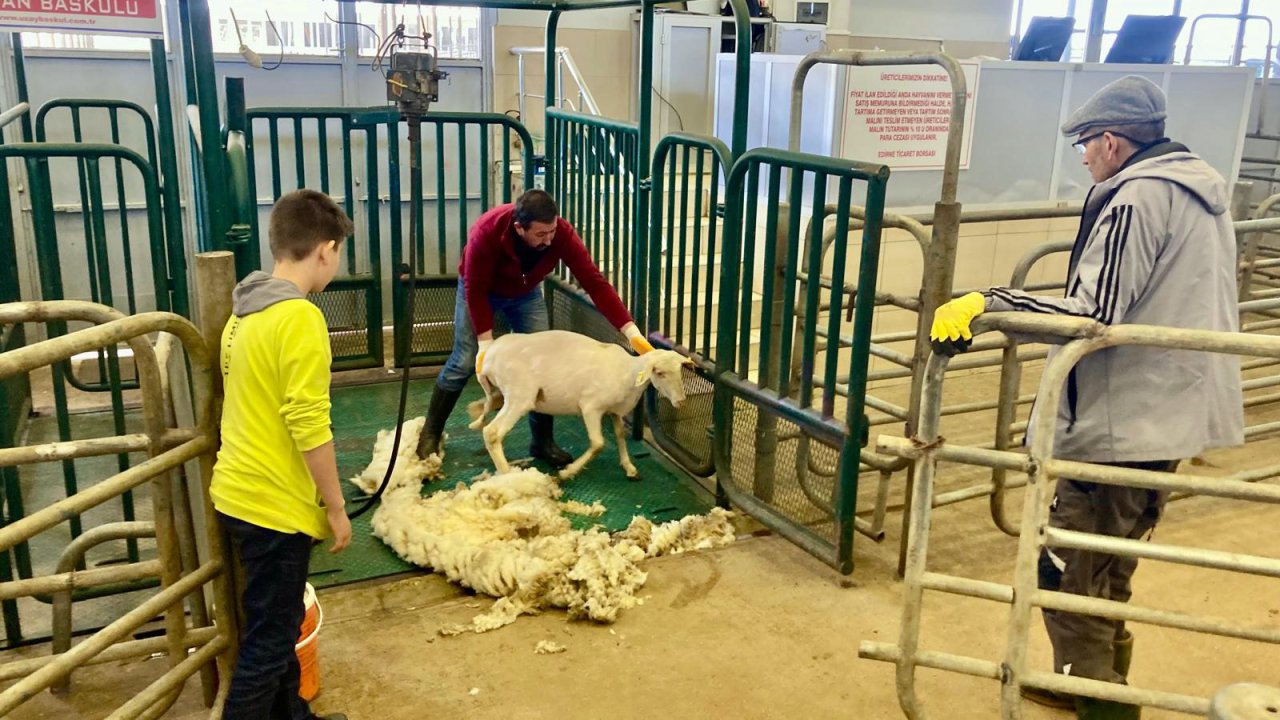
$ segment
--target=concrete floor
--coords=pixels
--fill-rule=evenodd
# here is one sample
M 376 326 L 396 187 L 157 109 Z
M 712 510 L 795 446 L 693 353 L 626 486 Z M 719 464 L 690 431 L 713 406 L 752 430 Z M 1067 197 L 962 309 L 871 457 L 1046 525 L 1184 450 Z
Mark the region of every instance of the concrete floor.
M 326 615 L 321 644 L 322 692 L 313 707 L 319 712 L 345 711 L 352 720 L 439 717 L 497 718 L 698 717 L 773 718 L 897 718 L 892 666 L 856 657 L 860 640 L 894 640 L 900 615 L 901 586 L 893 577 L 897 540 L 880 545 L 861 542 L 852 584 L 779 537 L 748 537 L 725 549 L 650 561 L 645 605 L 627 612 L 612 626 L 568 622 L 558 613 L 520 619 L 515 625 L 486 634 L 445 638 L 435 632 L 442 624 L 467 620 L 491 601 L 462 593 L 435 576 L 416 576 L 330 590 L 320 596 Z M 1277 683 L 1275 648 L 1140 626 L 1132 679 L 1138 685 L 1210 695 L 1219 686 L 1243 680 Z M 1271 581 L 1147 562 L 1137 574 L 1135 602 L 1280 627 L 1280 597 Z M 1173 504 L 1157 536 L 1162 542 L 1266 553 L 1280 542 L 1280 511 L 1193 498 Z M 941 509 L 936 516 L 931 569 L 988 580 L 1009 581 L 1016 542 L 992 529 L 981 502 Z M 991 603 L 931 594 L 926 600 L 924 646 L 996 659 L 1003 650 L 1007 612 Z M 97 718 L 145 685 L 159 669 L 159 660 L 99 667 L 77 674 L 74 692 L 63 700 L 43 694 L 15 714 L 14 718 Z M 998 717 L 997 683 L 926 670 L 920 672 L 920 692 L 937 717 L 962 719 Z M 169 717 L 194 720 L 205 716 L 194 680 Z M 1032 639 L 1032 659 L 1047 666 L 1049 648 L 1037 623 Z M 533 646 L 546 638 L 568 646 L 564 655 L 535 655 Z M 1029 706 L 1027 719 L 1067 718 L 1071 715 Z M 1175 717 L 1148 710 L 1146 718 Z
M 902 718 L 894 692 L 894 667 L 857 657 L 860 640 L 895 641 L 901 613 L 902 587 L 895 577 L 901 515 L 891 511 L 882 545 L 857 537 L 855 575 L 847 579 L 776 536 L 749 536 L 724 549 L 650 561 L 645 604 L 623 614 L 612 627 L 566 621 L 560 613 L 521 618 L 516 624 L 487 634 L 442 638 L 435 631 L 444 624 L 465 621 L 492 602 L 463 592 L 435 576 L 413 575 L 322 591 L 326 618 L 321 640 L 322 693 L 313 706 L 317 712 L 346 712 L 352 720 L 440 717 L 495 718 L 680 718 Z M 1209 696 L 1220 686 L 1244 680 L 1280 685 L 1280 651 L 1271 646 L 1140 626 L 1131 680 L 1135 685 Z M 1280 598 L 1275 581 L 1145 561 L 1136 575 L 1134 603 L 1280 629 Z M 1273 556 L 1280 542 L 1280 509 L 1197 497 L 1173 503 L 1155 536 L 1159 542 Z M 1017 541 L 1000 533 L 990 522 L 986 502 L 978 500 L 936 510 L 928 569 L 987 581 L 1010 582 Z M 922 647 L 998 660 L 1004 652 L 1008 612 L 989 602 L 934 594 L 926 595 Z M 62 698 L 43 693 L 14 714 L 14 718 L 101 718 L 160 673 L 162 660 L 100 666 L 77 673 L 73 693 Z M 922 669 L 918 688 L 933 718 L 984 719 L 1000 716 L 996 682 Z M 1182 471 L 1209 475 L 1276 463 L 1280 439 L 1204 457 Z M 977 442 L 989 423 L 965 417 L 943 425 L 951 442 Z M 206 717 L 194 679 L 168 717 L 191 720 Z M 949 465 L 940 469 L 939 491 L 961 488 L 983 477 L 981 471 Z M 1038 619 L 1031 634 L 1031 660 L 1046 669 L 1051 657 Z M 991 379 L 967 378 L 954 401 L 989 395 Z M 1072 714 L 1027 705 L 1024 719 L 1068 719 Z M 535 655 L 537 641 L 549 639 L 568 646 L 564 655 Z M 1022 496 L 1015 490 L 1006 502 L 1016 518 Z M 902 475 L 896 475 L 891 498 L 901 498 Z M 1251 414 L 1251 422 L 1277 419 L 1272 412 Z M 1183 716 L 1148 710 L 1145 719 Z M 47 653 L 37 646 L 7 656 Z

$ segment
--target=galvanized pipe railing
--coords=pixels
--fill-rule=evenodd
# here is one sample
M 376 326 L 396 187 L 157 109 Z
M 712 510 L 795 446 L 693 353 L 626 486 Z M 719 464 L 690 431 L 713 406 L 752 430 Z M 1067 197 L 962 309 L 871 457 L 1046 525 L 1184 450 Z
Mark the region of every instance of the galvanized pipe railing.
M 553 105 L 559 107 L 566 107 L 563 69 L 567 69 L 570 77 L 578 90 L 579 100 L 578 106 L 569 108 L 593 115 L 601 115 L 600 109 L 584 78 L 567 47 L 559 46 L 554 51 L 557 74 L 557 86 L 558 94 Z M 522 122 L 526 122 L 526 98 L 545 99 L 542 95 L 528 93 L 525 81 L 525 57 L 532 55 L 546 55 L 547 49 L 542 46 L 520 46 L 510 48 L 508 52 L 517 58 L 518 108 Z
M 31 106 L 26 102 L 20 102 L 12 107 L 0 113 L 0 128 L 5 127 L 13 122 L 22 118 L 29 112 Z
M 133 350 L 142 398 L 144 434 L 71 441 L 46 446 L 9 449 L 0 455 L 0 465 L 98 455 L 127 448 L 147 450 L 150 458 L 110 478 L 0 528 L 0 551 L 6 551 L 127 490 L 150 483 L 154 520 L 147 528 L 106 526 L 83 536 L 77 547 L 85 548 L 103 537 L 137 537 L 155 532 L 158 559 L 121 566 L 75 571 L 76 552 L 51 575 L 0 583 L 0 598 L 54 594 L 65 627 L 72 590 L 160 577 L 162 590 L 82 643 L 68 649 L 69 627 L 55 648 L 67 650 L 39 663 L 24 661 L 0 665 L 0 677 L 21 679 L 0 694 L 0 714 L 7 714 L 45 688 L 64 686 L 73 671 L 109 652 L 109 658 L 122 659 L 167 649 L 170 668 L 153 685 L 112 717 L 155 717 L 171 705 L 192 673 L 210 670 L 209 662 L 216 658 L 229 678 L 235 632 L 231 609 L 235 606 L 225 581 L 223 546 L 205 484 L 208 480 L 214 446 L 214 415 L 211 353 L 196 327 L 176 314 L 157 312 L 125 317 L 107 307 L 84 302 L 54 301 L 0 304 L 0 325 L 79 321 L 99 324 L 0 354 L 0 379 L 64 361 L 75 354 L 125 343 Z M 193 428 L 172 428 L 167 425 L 161 370 L 147 335 L 159 332 L 171 333 L 182 343 L 191 374 L 196 421 Z M 173 472 L 190 459 L 201 460 L 202 476 L 197 479 L 207 521 L 209 558 L 184 563 L 182 546 L 196 547 L 190 509 L 176 504 L 187 501 L 183 491 L 175 499 Z M 158 615 L 164 615 L 164 642 L 133 642 L 117 645 Z M 209 599 L 204 586 L 212 582 L 216 628 L 205 628 Z M 182 600 L 195 593 L 191 627 L 186 621 Z M 213 675 L 205 673 L 208 691 L 212 691 Z M 228 686 L 225 682 L 214 712 Z M 188 648 L 199 648 L 188 657 Z
M 1180 693 L 1151 690 L 1029 670 L 1026 651 L 1033 606 L 1263 642 L 1280 643 L 1280 632 L 1227 620 L 1166 611 L 1117 602 L 1037 589 L 1037 562 L 1042 546 L 1071 547 L 1270 577 L 1280 577 L 1280 559 L 1152 543 L 1046 528 L 1053 480 L 1058 477 L 1280 505 L 1280 488 L 1253 484 L 1240 478 L 1203 478 L 1053 459 L 1055 414 L 1038 415 L 1030 455 L 948 445 L 938 434 L 946 359 L 934 355 L 928 365 L 920 434 L 910 439 L 882 437 L 878 450 L 914 461 L 917 482 L 909 526 L 903 619 L 897 645 L 863 641 L 859 656 L 896 663 L 898 697 L 905 716 L 915 719 L 927 717 L 915 686 L 915 667 L 927 667 L 1001 680 L 1003 717 L 1020 718 L 1020 687 L 1034 687 L 1195 714 L 1207 712 L 1208 700 Z M 927 572 L 926 568 L 935 466 L 940 460 L 1027 472 L 1029 490 L 1024 501 L 1015 578 L 1013 586 Z M 1130 325 L 1107 327 L 1082 319 L 993 312 L 975 322 L 975 333 L 988 330 L 1062 338 L 1069 341 L 1046 369 L 1044 403 L 1056 408 L 1068 372 L 1086 355 L 1109 347 L 1142 346 L 1280 358 L 1280 337 Z M 1012 604 L 1006 649 L 1001 662 L 920 650 L 920 623 L 925 589 Z
M 1236 20 L 1239 24 L 1239 40 L 1234 47 L 1231 65 L 1239 65 L 1241 60 L 1241 51 L 1245 27 L 1248 21 L 1255 20 L 1263 21 L 1267 27 L 1267 41 L 1262 70 L 1261 87 L 1259 98 L 1258 113 L 1255 126 L 1255 134 L 1261 134 L 1263 130 L 1272 60 L 1274 48 L 1274 26 L 1269 16 L 1243 13 L 1233 14 L 1205 13 L 1193 18 L 1189 31 L 1187 44 L 1184 55 L 1184 65 L 1190 65 L 1195 34 L 1198 24 L 1204 19 L 1219 20 L 1223 19 Z
M 1003 450 L 1012 448 L 1015 434 L 1026 430 L 1026 423 L 1017 421 L 1017 407 L 1029 405 L 1034 396 L 1022 396 L 1019 389 L 1023 364 L 1046 357 L 1045 349 L 1029 350 L 1009 338 L 978 338 L 965 358 L 953 360 L 948 366 L 949 372 L 1000 366 L 1000 389 L 994 409 L 989 403 L 974 403 L 943 407 L 943 416 L 997 410 L 994 444 L 986 446 Z M 934 507 L 987 497 L 993 522 L 1007 534 L 1017 535 L 1017 522 L 1006 517 L 1003 491 L 1023 486 L 1022 480 L 1006 481 L 1006 469 L 994 466 L 990 482 L 934 495 Z M 1269 261 L 1250 260 L 1265 251 L 1260 239 L 1269 233 L 1280 233 L 1280 218 L 1264 217 L 1280 198 L 1280 194 L 1267 199 L 1250 218 L 1233 224 L 1241 245 L 1242 273 Z M 964 222 L 988 222 L 1066 217 L 1080 213 L 1077 206 L 1052 205 L 1001 210 L 979 210 L 962 213 Z M 1070 252 L 1072 241 L 1059 241 L 1040 245 L 1022 258 L 1013 272 L 1009 286 L 1024 289 L 1062 288 L 1062 284 L 1032 285 L 1026 281 L 1035 265 L 1052 254 Z M 902 365 L 903 355 L 887 349 L 881 344 L 915 339 L 918 333 L 904 332 L 873 337 L 872 354 Z M 933 224 L 928 216 L 913 217 L 886 213 L 885 226 L 907 230 L 921 243 L 922 228 Z M 882 412 L 869 418 L 870 426 L 881 426 L 903 421 L 897 406 L 868 395 L 868 405 Z M 902 469 L 902 459 L 879 456 L 871 449 L 863 449 L 864 472 Z M 1241 318 L 1250 313 L 1265 314 L 1280 311 L 1280 296 L 1240 303 Z M 870 373 L 869 381 L 911 377 L 909 364 L 898 370 L 881 370 Z M 1247 397 L 1246 408 L 1280 402 L 1280 394 Z M 1260 390 L 1280 383 L 1280 376 L 1251 379 L 1245 387 Z M 1280 322 L 1266 321 L 1242 325 L 1242 331 L 1257 332 L 1280 326 Z M 1280 426 L 1265 424 L 1250 428 L 1251 437 L 1276 431 Z M 887 293 L 876 292 L 876 304 L 903 307 Z M 824 254 L 834 239 L 834 231 L 828 226 L 822 236 Z M 1277 365 L 1276 361 L 1263 359 L 1244 366 L 1246 370 Z M 973 356 L 981 350 L 1001 350 L 1000 357 Z M 848 378 L 837 377 L 835 388 L 843 396 Z M 1259 470 L 1252 474 L 1255 480 L 1280 475 L 1280 467 L 1270 476 Z M 1246 295 L 1247 275 L 1241 275 L 1242 298 Z M 830 279 L 824 275 L 819 282 L 830 288 Z M 903 218 L 913 221 L 915 227 L 902 224 Z M 852 207 L 851 213 L 856 219 L 858 210 Z M 846 286 L 847 293 L 857 289 Z M 1238 192 L 1237 198 L 1248 197 Z M 841 346 L 848 346 L 842 337 Z
M 947 72 L 952 88 L 951 106 L 940 197 L 934 208 L 934 226 L 931 240 L 924 249 L 925 261 L 924 281 L 919 300 L 920 316 L 914 354 L 916 365 L 911 369 L 912 385 L 907 432 L 913 432 L 918 418 L 921 370 L 929 348 L 925 322 L 939 306 L 951 298 L 961 210 L 957 197 L 963 129 L 967 99 L 967 83 L 963 70 L 954 58 L 944 53 L 905 53 L 847 50 L 814 52 L 800 61 L 793 79 L 789 133 L 789 147 L 794 153 L 800 150 L 804 91 L 809 70 L 820 63 L 854 66 L 937 65 Z M 907 494 L 911 493 L 911 479 L 908 475 Z

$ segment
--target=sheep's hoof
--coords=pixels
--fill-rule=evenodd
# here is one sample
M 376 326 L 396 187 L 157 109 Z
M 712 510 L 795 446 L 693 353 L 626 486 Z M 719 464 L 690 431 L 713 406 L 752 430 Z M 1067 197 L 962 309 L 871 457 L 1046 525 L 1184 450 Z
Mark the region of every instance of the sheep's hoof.
M 631 467 L 629 468 L 624 468 L 625 473 L 628 480 L 633 481 L 638 481 L 641 479 L 639 473 L 635 467 Z
M 483 418 L 479 418 L 472 422 L 468 425 L 469 429 L 474 430 L 482 430 L 485 426 Z

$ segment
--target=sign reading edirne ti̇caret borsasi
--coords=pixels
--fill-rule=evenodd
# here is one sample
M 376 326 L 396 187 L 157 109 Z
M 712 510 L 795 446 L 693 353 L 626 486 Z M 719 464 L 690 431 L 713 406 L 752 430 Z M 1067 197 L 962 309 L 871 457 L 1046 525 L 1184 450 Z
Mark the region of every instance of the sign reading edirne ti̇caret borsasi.
M 152 37 L 162 37 L 163 25 L 158 0 L 0 0 L 0 27 L 52 32 L 108 33 Z

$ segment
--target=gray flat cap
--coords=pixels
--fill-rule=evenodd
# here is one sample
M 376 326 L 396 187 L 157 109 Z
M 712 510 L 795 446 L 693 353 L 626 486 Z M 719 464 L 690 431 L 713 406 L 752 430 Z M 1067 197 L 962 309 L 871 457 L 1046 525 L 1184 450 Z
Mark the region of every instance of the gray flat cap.
M 1146 78 L 1135 75 L 1128 75 L 1106 85 L 1096 93 L 1068 119 L 1061 129 L 1065 136 L 1077 135 L 1088 127 L 1113 126 L 1155 122 L 1166 118 L 1166 98 L 1161 88 Z

